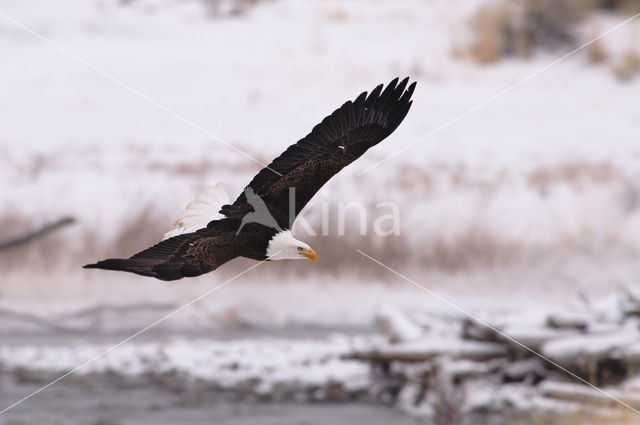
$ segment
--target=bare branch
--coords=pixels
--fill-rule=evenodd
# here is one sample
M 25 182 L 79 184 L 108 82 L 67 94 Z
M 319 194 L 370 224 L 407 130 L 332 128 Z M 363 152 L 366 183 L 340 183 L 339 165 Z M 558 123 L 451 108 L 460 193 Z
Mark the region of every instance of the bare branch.
M 23 244 L 25 244 L 55 231 L 61 228 L 75 223 L 75 218 L 71 217 L 65 217 L 52 223 L 47 224 L 38 229 L 0 242 L 0 251 L 13 248 Z

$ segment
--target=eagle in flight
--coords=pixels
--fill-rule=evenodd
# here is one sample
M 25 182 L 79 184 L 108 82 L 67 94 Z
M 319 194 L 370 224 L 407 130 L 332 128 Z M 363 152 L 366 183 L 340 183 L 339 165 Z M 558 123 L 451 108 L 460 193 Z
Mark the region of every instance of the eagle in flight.
M 222 183 L 210 187 L 187 206 L 183 214 L 175 223 L 175 228 L 167 233 L 161 242 L 127 259 L 108 259 L 83 267 L 124 271 L 168 281 L 197 276 L 214 270 L 223 264 L 237 257 L 245 257 L 261 261 L 266 260 L 295 259 L 307 258 L 316 261 L 316 253 L 309 245 L 295 238 L 290 230 L 297 215 L 325 183 L 337 173 L 387 137 L 401 124 L 412 104 L 411 98 L 416 82 L 408 86 L 408 77 L 399 82 L 397 77 L 384 88 L 380 84 L 370 93 L 364 92 L 353 101 L 348 101 L 321 122 L 305 137 L 290 147 L 257 174 L 236 200 L 231 203 Z

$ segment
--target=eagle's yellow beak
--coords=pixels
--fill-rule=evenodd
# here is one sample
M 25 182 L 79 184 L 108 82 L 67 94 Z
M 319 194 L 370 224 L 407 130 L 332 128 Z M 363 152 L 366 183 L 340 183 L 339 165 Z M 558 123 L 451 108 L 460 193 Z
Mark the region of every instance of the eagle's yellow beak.
M 314 263 L 317 259 L 317 255 L 315 251 L 312 249 L 310 248 L 306 251 L 308 252 L 303 252 L 299 254 L 310 259 L 314 261 Z

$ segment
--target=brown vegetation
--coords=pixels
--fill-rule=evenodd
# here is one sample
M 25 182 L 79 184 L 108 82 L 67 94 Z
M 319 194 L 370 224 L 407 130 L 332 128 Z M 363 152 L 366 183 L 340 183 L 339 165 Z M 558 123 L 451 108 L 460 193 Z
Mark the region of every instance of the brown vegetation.
M 632 79 L 636 75 L 640 73 L 640 54 L 632 49 L 628 49 L 619 61 L 613 65 L 613 71 L 617 78 L 622 81 L 627 81 Z
M 499 0 L 480 7 L 471 20 L 472 38 L 468 48 L 468 54 L 476 63 L 483 64 L 495 63 L 505 57 L 528 57 L 537 49 L 554 49 L 564 46 L 573 48 L 584 42 L 595 40 L 585 47 L 588 63 L 597 64 L 613 61 L 612 70 L 620 80 L 628 80 L 640 71 L 640 54 L 631 48 L 619 59 L 613 59 L 601 39 L 594 40 L 602 33 L 596 20 L 591 20 L 586 40 L 578 40 L 578 25 L 600 8 L 623 14 L 636 13 L 640 10 L 640 1 L 634 0 L 621 1 L 589 0 L 523 0 L 509 1 Z M 465 56 L 458 45 L 454 50 L 456 57 Z
M 593 65 L 598 64 L 605 63 L 609 58 L 609 54 L 601 38 L 597 38 L 603 32 L 598 24 L 596 20 L 591 20 L 588 38 L 594 41 L 587 45 L 586 48 L 587 59 L 589 63 Z
M 515 2 L 500 1 L 481 7 L 471 21 L 474 39 L 471 45 L 470 54 L 476 62 L 485 64 L 495 62 L 506 56 L 528 57 L 536 47 L 544 47 L 553 48 L 563 45 L 572 45 L 575 41 L 573 30 L 573 25 L 583 19 L 590 6 L 590 2 L 586 0 L 519 0 Z
M 528 184 L 542 194 L 546 193 L 549 187 L 555 184 L 561 183 L 565 183 L 577 188 L 585 184 L 605 184 L 622 178 L 609 162 L 601 162 L 595 163 L 579 161 L 569 162 L 555 166 L 545 166 L 539 167 L 531 171 L 528 175 Z
M 529 244 L 505 238 L 482 222 L 474 223 L 439 236 L 437 232 L 424 232 L 425 236 L 416 248 L 410 229 L 403 227 L 403 210 L 400 217 L 401 231 L 399 236 L 378 237 L 372 231 L 366 236 L 359 236 L 357 217 L 347 216 L 346 236 L 339 236 L 337 230 L 337 208 L 334 204 L 331 209 L 329 236 L 299 236 L 319 252 L 319 263 L 312 265 L 302 262 L 274 262 L 264 269 L 264 276 L 301 275 L 309 274 L 350 275 L 366 278 L 380 277 L 380 270 L 370 267 L 370 261 L 357 252 L 358 249 L 394 267 L 414 266 L 435 272 L 454 273 L 484 269 L 494 269 L 525 266 L 531 267 L 542 262 L 569 257 L 578 252 L 600 247 L 606 251 L 615 240 L 596 240 L 592 234 L 560 235 L 552 242 Z M 127 257 L 157 242 L 171 226 L 179 211 L 170 212 L 148 205 L 141 207 L 128 221 L 116 226 L 94 226 L 81 221 L 71 229 L 64 229 L 58 234 L 49 235 L 34 243 L 8 251 L 0 255 L 0 267 L 4 270 L 38 272 L 56 269 L 79 269 L 82 265 L 100 259 L 114 257 Z M 441 164 L 435 163 L 426 168 L 403 167 L 393 179 L 399 192 L 426 203 L 430 201 L 441 187 L 451 187 L 458 191 L 476 193 L 488 201 L 511 178 L 506 170 L 478 180 L 473 170 L 463 164 Z M 578 190 L 596 185 L 613 184 L 622 189 L 623 208 L 635 208 L 640 187 L 608 162 L 575 161 L 535 168 L 525 173 L 525 183 L 543 198 L 554 185 L 564 184 Z M 29 218 L 6 212 L 0 219 L 0 235 L 7 237 L 36 228 L 40 224 Z M 161 168 L 163 173 L 178 173 L 200 178 L 206 167 L 199 165 L 192 169 Z M 236 259 L 217 273 L 234 273 L 253 263 Z M 372 230 L 377 215 L 371 213 L 366 227 Z M 320 224 L 310 220 L 316 232 L 320 233 Z M 375 211 L 374 205 L 370 205 L 368 211 Z

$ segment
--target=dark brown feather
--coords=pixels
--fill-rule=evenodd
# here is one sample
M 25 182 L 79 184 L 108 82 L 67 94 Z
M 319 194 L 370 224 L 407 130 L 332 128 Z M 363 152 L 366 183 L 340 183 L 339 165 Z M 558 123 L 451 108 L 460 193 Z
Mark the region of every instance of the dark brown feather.
M 197 276 L 211 271 L 234 258 L 243 255 L 243 250 L 249 241 L 244 237 L 236 237 L 233 229 L 237 227 L 228 220 L 218 220 L 216 225 L 191 233 L 179 235 L 161 242 L 126 259 L 107 259 L 94 264 L 84 266 L 84 268 L 97 268 L 101 269 L 125 271 L 169 281 L 187 277 Z
M 410 99 L 415 88 L 415 81 L 407 89 L 408 77 L 399 83 L 397 77 L 383 90 L 383 85 L 379 85 L 367 96 L 366 92 L 361 94 L 353 101 L 348 101 L 314 127 L 310 134 L 288 148 L 255 176 L 248 186 L 263 199 L 271 213 L 282 228 L 291 228 L 290 218 L 295 217 L 324 184 L 338 172 L 388 136 L 398 127 L 407 114 L 412 103 Z M 220 212 L 229 218 L 240 218 L 254 209 L 247 203 L 244 191 L 232 205 L 224 205 Z M 289 214 L 290 188 L 295 188 L 295 212 Z
M 368 96 L 365 91 L 353 101 L 348 101 L 314 127 L 311 133 L 290 147 L 267 167 L 259 172 L 248 185 L 263 201 L 282 229 L 291 228 L 290 218 L 295 217 L 323 185 L 343 168 L 358 158 L 371 147 L 379 143 L 392 133 L 404 119 L 412 103 L 410 99 L 416 83 L 412 83 L 406 90 L 408 78 L 399 83 L 396 77 L 384 90 L 380 84 Z M 211 271 L 234 258 L 241 256 L 258 260 L 265 260 L 268 243 L 276 231 L 259 223 L 248 223 L 238 235 L 242 217 L 254 210 L 243 192 L 232 205 L 224 205 L 220 211 L 226 218 L 209 222 L 207 228 L 165 240 L 127 259 L 109 259 L 84 267 L 125 271 L 166 280 L 197 276 Z M 295 212 L 289 213 L 289 199 L 290 187 L 295 189 Z

